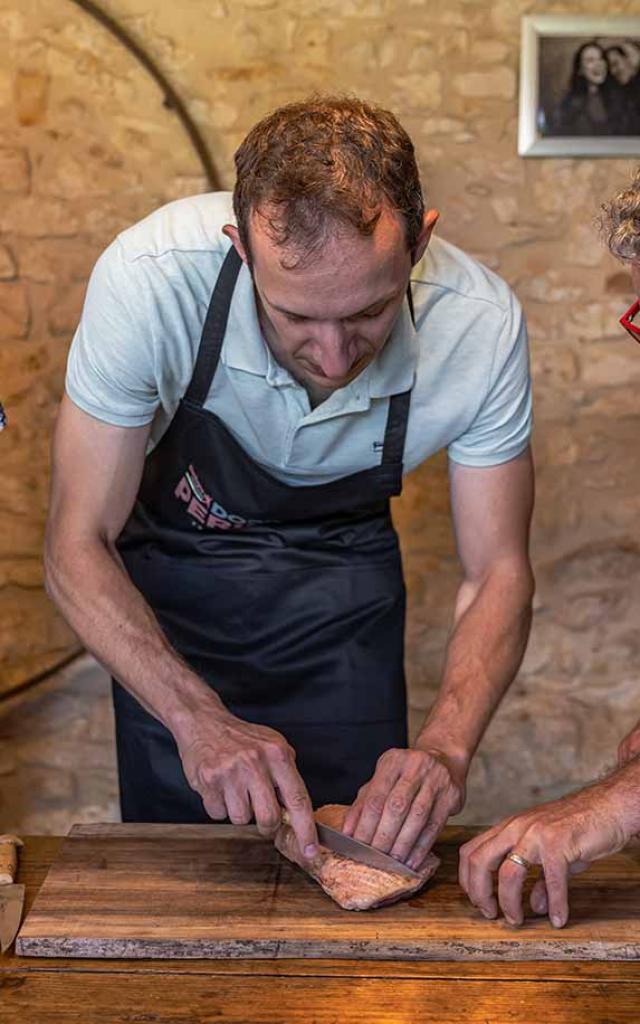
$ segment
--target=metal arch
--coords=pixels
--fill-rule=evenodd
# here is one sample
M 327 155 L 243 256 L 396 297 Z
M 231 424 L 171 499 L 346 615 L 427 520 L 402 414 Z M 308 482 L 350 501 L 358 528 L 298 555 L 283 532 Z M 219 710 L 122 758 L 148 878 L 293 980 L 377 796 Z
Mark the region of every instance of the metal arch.
M 138 42 L 109 15 L 92 0 L 70 0 L 97 21 L 127 49 L 151 76 L 162 91 L 164 97 L 163 102 L 166 108 L 174 111 L 186 131 L 203 167 L 211 191 L 218 191 L 223 188 L 204 139 L 181 98 L 162 72 Z

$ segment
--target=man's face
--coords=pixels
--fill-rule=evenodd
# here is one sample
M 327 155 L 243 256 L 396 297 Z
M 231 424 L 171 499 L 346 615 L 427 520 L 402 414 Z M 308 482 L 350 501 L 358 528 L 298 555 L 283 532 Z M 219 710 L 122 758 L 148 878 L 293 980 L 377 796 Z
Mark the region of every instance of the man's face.
M 261 325 L 266 341 L 279 364 L 287 369 L 307 390 L 313 403 L 318 404 L 334 391 L 347 385 L 376 357 L 388 339 L 405 296 L 412 263 L 406 240 L 404 223 L 394 212 L 384 209 L 372 235 L 366 238 L 346 227 L 338 228 L 321 249 L 296 267 L 286 269 L 287 258 L 292 255 L 276 245 L 265 230 L 263 220 L 259 215 L 253 214 L 250 228 L 252 271 Z M 432 224 L 423 245 L 422 238 L 416 254 L 418 259 L 426 247 Z

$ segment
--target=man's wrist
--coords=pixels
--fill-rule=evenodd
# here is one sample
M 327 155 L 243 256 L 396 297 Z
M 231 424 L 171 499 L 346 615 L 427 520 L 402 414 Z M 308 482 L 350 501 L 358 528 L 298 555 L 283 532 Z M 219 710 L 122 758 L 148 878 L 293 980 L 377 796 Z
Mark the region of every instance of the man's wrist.
M 612 778 L 616 792 L 615 799 L 619 809 L 619 821 L 627 840 L 634 838 L 640 838 L 640 757 L 635 757 L 615 773 Z
M 217 718 L 222 719 L 229 714 L 217 693 L 193 673 L 187 672 L 174 688 L 170 699 L 164 709 L 163 720 L 179 746 L 187 745 L 192 741 L 205 719 L 209 722 Z
M 419 733 L 412 745 L 415 749 L 440 754 L 452 763 L 465 778 L 468 772 L 473 753 L 462 744 L 459 739 L 447 732 L 442 731 L 426 725 Z

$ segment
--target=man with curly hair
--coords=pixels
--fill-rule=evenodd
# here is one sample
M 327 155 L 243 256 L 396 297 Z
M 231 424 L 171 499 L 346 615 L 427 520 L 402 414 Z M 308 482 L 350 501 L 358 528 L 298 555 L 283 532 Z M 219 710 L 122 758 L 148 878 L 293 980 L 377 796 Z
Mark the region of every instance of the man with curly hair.
M 593 861 L 617 852 L 640 832 L 640 725 L 639 721 L 618 746 L 618 768 L 601 780 L 577 792 L 503 820 L 461 847 L 459 879 L 472 902 L 489 918 L 496 918 L 500 909 L 510 924 L 519 926 L 523 921 L 523 888 L 529 869 L 535 865 L 542 866 L 542 873 L 532 889 L 529 903 L 536 914 L 548 914 L 554 927 L 564 927 L 569 917 L 568 882 L 570 876 L 585 870 Z M 610 252 L 629 266 L 634 291 L 640 298 L 640 174 L 638 170 L 632 183 L 604 206 L 601 225 Z M 636 300 L 619 322 L 640 343 L 640 300 Z M 497 899 L 494 891 L 493 874 L 498 871 Z
M 237 152 L 235 192 L 195 196 L 169 204 L 119 235 L 94 268 L 81 321 L 72 345 L 53 453 L 53 489 L 46 550 L 47 587 L 73 627 L 113 676 L 122 813 L 125 820 L 255 822 L 265 835 L 274 832 L 286 807 L 302 851 L 313 857 L 318 843 L 311 806 L 332 802 L 352 805 L 344 828 L 418 868 L 447 819 L 462 807 L 469 761 L 522 658 L 529 630 L 533 584 L 527 549 L 533 490 L 529 441 L 531 410 L 526 331 L 519 304 L 503 280 L 432 233 L 438 213 L 425 207 L 412 142 L 393 114 L 353 98 L 323 97 L 277 109 L 252 129 Z M 442 448 L 449 450 L 453 516 L 463 573 L 438 697 L 411 748 L 408 743 L 403 655 L 405 593 L 398 545 L 388 503 L 401 489 L 403 474 Z

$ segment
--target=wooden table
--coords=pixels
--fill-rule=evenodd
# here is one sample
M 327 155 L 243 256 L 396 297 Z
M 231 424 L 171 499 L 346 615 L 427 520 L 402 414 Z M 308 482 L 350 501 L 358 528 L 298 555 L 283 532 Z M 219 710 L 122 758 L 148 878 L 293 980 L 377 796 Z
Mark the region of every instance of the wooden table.
M 484 962 L 468 963 L 336 960 L 91 960 L 19 958 L 10 954 L 0 958 L 0 1021 L 4 1024 L 203 1024 L 408 1024 L 606 1024 L 632 1024 L 640 1018 L 640 962 Z M 27 839 L 18 878 L 26 884 L 26 910 L 30 907 L 47 870 L 59 850 L 60 837 L 32 837 Z

